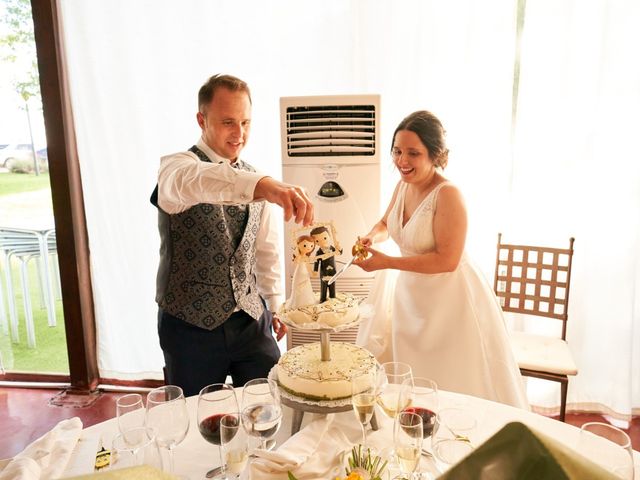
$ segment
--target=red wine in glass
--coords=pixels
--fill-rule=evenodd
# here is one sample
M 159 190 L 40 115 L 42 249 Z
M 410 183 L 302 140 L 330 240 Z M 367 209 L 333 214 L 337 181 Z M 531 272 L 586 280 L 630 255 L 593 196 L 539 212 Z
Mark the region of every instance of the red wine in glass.
M 201 434 L 207 441 L 211 443 L 219 446 L 221 445 L 220 428 L 220 424 L 221 420 L 224 416 L 229 414 L 215 414 L 206 418 L 200 422 L 199 426 L 199 430 Z M 235 419 L 233 426 L 239 425 L 239 421 L 237 417 L 234 417 Z
M 426 408 L 420 407 L 409 407 L 405 409 L 404 408 L 403 412 L 414 413 L 420 416 L 422 420 L 423 424 L 423 438 L 428 438 L 432 434 L 436 418 L 436 414 L 432 411 Z

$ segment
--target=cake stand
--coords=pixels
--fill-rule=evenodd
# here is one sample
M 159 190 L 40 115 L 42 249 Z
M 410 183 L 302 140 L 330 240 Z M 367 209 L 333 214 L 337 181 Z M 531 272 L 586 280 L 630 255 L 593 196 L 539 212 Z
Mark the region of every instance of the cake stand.
M 283 404 L 290 407 L 293 411 L 291 430 L 291 436 L 299 431 L 303 418 L 305 412 L 325 415 L 331 413 L 337 413 L 351 411 L 352 409 L 351 397 L 334 400 L 310 400 L 293 394 L 285 390 L 280 385 L 281 399 Z M 320 341 L 321 361 L 329 361 L 331 358 L 331 343 L 330 339 L 331 333 L 336 333 L 354 326 L 358 325 L 360 321 L 360 316 L 355 320 L 345 324 L 334 327 L 319 327 L 313 323 L 311 327 L 306 327 L 281 319 L 288 327 L 301 330 L 317 332 L 320 334 Z M 269 378 L 275 380 L 278 386 L 276 366 L 274 366 L 269 374 Z M 373 430 L 378 430 L 377 420 L 374 412 L 370 424 Z

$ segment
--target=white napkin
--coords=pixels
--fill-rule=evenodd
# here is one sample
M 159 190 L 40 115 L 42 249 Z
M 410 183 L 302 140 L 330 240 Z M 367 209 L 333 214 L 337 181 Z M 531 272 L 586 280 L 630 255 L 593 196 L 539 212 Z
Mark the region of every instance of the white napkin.
M 298 480 L 334 479 L 337 474 L 343 474 L 341 453 L 351 448 L 351 442 L 333 421 L 334 415 L 327 416 L 315 419 L 303 429 L 289 439 L 276 451 L 255 450 L 257 458 L 252 461 L 250 469 L 250 479 L 255 480 L 272 480 L 287 479 L 287 471 L 293 473 Z
M 16 455 L 0 472 L 0 480 L 30 480 L 59 478 L 63 473 L 82 431 L 82 422 L 77 416 L 73 418 L 61 421 L 51 430 L 25 448 L 22 452 Z

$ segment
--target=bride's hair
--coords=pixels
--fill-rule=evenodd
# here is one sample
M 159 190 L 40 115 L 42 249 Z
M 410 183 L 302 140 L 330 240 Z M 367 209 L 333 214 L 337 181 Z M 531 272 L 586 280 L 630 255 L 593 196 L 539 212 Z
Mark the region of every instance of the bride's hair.
M 300 245 L 303 241 L 307 241 L 312 243 L 313 245 L 315 242 L 314 238 L 310 235 L 300 235 L 296 240 L 296 245 L 295 250 L 293 255 L 293 259 L 298 258 L 296 257 L 302 254 L 300 250 Z M 313 250 L 312 250 L 308 252 L 305 255 L 310 256 Z
M 447 166 L 449 150 L 447 147 L 445 138 L 446 132 L 440 120 L 432 113 L 424 110 L 414 112 L 403 119 L 394 132 L 392 139 L 392 149 L 394 144 L 397 132 L 401 130 L 406 130 L 414 132 L 427 149 L 430 157 L 436 166 L 443 169 Z

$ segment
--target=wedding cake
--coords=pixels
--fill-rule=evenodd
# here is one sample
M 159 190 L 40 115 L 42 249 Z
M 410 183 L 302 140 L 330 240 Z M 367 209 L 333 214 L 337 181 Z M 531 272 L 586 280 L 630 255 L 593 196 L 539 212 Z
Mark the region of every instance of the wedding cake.
M 375 357 L 368 351 L 360 347 L 349 343 L 337 342 L 331 342 L 331 359 L 327 361 L 322 361 L 320 343 L 309 343 L 294 348 L 283 354 L 277 365 L 277 379 L 282 388 L 291 394 L 311 400 L 334 400 L 351 397 L 352 393 L 351 379 L 355 373 L 375 372 L 377 365 Z
M 297 229 L 292 236 L 293 262 L 295 267 L 292 279 L 290 296 L 278 311 L 279 317 L 287 323 L 302 327 L 306 325 L 310 328 L 325 327 L 335 327 L 357 321 L 359 313 L 359 300 L 351 294 L 336 291 L 336 284 L 328 282 L 336 272 L 336 256 L 342 252 L 336 237 L 332 222 L 315 223 L 305 229 Z M 351 250 L 354 257 L 366 258 L 367 252 L 358 240 Z M 321 278 L 321 294 L 314 293 L 311 283 L 311 275 Z

